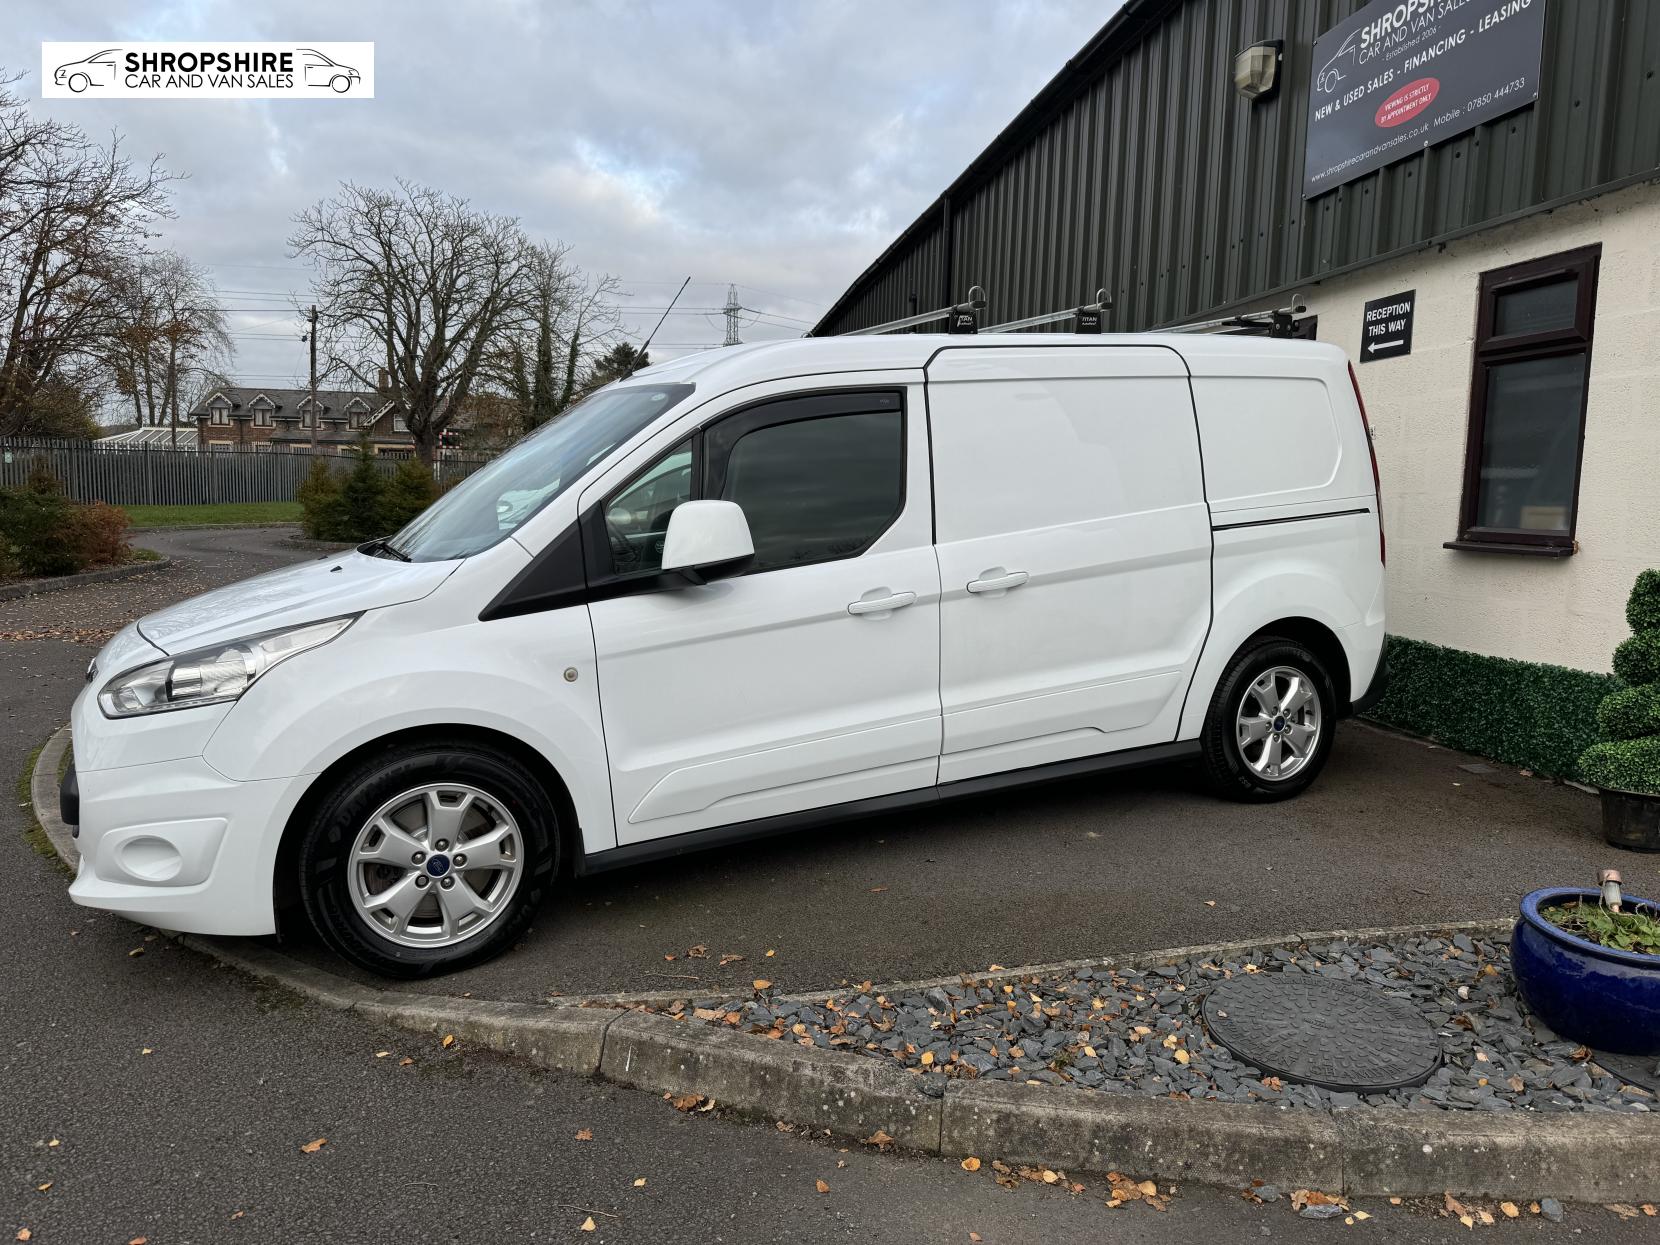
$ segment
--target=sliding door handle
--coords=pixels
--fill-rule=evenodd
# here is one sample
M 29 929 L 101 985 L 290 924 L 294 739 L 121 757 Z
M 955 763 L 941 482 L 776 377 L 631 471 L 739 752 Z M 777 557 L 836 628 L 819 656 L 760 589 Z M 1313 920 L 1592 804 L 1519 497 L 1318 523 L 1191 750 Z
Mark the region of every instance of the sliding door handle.
M 854 615 L 884 615 L 913 604 L 918 598 L 915 592 L 905 591 L 872 598 L 869 594 L 859 600 L 851 603 L 847 607 L 848 613 Z M 877 592 L 885 592 L 878 588 Z
M 987 572 L 985 577 L 970 581 L 966 586 L 968 592 L 976 594 L 999 594 L 1022 585 L 1028 581 L 1029 573 L 1022 571 L 1005 571 L 1001 568 L 994 568 Z

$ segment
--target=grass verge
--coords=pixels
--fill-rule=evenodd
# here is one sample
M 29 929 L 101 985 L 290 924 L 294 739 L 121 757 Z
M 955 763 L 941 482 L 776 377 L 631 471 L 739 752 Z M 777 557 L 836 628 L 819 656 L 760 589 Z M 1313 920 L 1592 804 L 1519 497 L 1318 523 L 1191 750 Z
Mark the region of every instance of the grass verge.
M 31 782 L 38 759 L 45 746 L 45 740 L 29 754 L 15 785 L 16 795 L 23 812 L 25 839 L 33 849 L 66 875 L 72 875 L 72 871 L 59 855 L 34 815 Z
M 302 506 L 297 502 L 259 502 L 195 505 L 149 506 L 123 506 L 134 529 L 142 529 L 173 526 L 211 525 L 245 525 L 287 523 L 300 523 Z

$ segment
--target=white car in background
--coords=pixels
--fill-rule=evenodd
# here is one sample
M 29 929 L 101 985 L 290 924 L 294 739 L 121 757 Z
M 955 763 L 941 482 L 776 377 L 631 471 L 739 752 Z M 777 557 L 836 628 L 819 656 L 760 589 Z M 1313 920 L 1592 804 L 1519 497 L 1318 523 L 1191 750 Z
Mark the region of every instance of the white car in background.
M 1213 791 L 1248 802 L 1290 798 L 1315 780 L 1330 753 L 1338 719 L 1381 695 L 1385 592 L 1379 484 L 1352 367 L 1333 345 L 1242 337 L 1005 335 L 827 337 L 735 347 L 654 366 L 598 392 L 456 486 L 394 536 L 210 592 L 129 624 L 98 653 L 73 710 L 74 760 L 61 794 L 82 855 L 71 898 L 153 926 L 212 934 L 269 935 L 296 908 L 338 953 L 381 974 L 418 977 L 480 961 L 518 939 L 561 872 L 581 874 L 789 829 L 1138 765 L 1192 759 Z

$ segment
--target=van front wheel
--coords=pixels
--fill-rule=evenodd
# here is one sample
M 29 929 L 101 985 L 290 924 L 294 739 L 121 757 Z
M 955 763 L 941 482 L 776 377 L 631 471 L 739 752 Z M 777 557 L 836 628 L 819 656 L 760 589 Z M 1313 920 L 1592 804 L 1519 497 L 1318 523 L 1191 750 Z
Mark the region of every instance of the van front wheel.
M 556 813 L 540 783 L 515 760 L 481 748 L 411 745 L 380 754 L 343 776 L 322 802 L 306 831 L 299 857 L 301 891 L 306 911 L 319 936 L 334 950 L 360 966 L 382 975 L 411 978 L 452 971 L 494 956 L 524 933 L 557 867 Z
M 1265 802 L 1288 798 L 1300 793 L 1314 781 L 1329 755 L 1335 730 L 1335 700 L 1330 677 L 1317 657 L 1300 643 L 1270 637 L 1248 647 L 1228 666 L 1213 696 L 1202 735 L 1202 762 L 1207 783 L 1218 795 L 1242 801 Z

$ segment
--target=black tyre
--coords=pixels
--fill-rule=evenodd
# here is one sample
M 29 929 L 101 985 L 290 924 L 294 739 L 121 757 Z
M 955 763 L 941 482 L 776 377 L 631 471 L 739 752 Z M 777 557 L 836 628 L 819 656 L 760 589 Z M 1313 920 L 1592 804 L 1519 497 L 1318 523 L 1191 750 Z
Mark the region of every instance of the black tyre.
M 1281 638 L 1267 637 L 1250 643 L 1230 664 L 1217 685 L 1202 732 L 1202 767 L 1207 784 L 1217 795 L 1241 801 L 1264 802 L 1289 798 L 1305 790 L 1316 778 L 1329 756 L 1335 732 L 1337 707 L 1331 679 L 1320 659 L 1303 645 Z
M 410 745 L 374 756 L 341 778 L 323 800 L 304 833 L 298 856 L 300 892 L 309 919 L 327 945 L 354 963 L 382 975 L 411 979 L 455 970 L 486 960 L 512 944 L 528 925 L 557 870 L 559 837 L 556 808 L 537 778 L 516 761 L 479 746 Z

